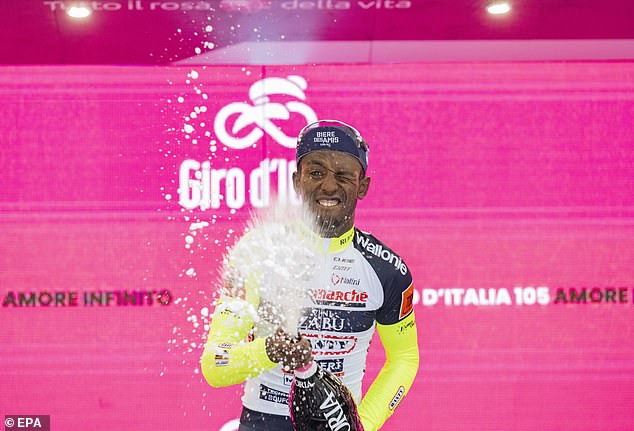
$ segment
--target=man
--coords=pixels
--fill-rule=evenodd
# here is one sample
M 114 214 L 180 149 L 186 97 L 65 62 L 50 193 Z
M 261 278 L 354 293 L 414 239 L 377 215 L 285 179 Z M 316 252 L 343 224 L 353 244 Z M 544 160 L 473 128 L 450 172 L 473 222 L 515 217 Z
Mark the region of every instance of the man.
M 289 372 L 306 364 L 313 358 L 325 369 L 340 377 L 354 396 L 365 431 L 374 431 L 380 428 L 406 394 L 417 372 L 419 359 L 416 328 L 413 310 L 413 282 L 409 269 L 398 255 L 371 235 L 354 227 L 354 219 L 357 200 L 364 198 L 368 192 L 371 178 L 366 175 L 368 160 L 368 146 L 356 129 L 342 122 L 325 119 L 306 126 L 299 134 L 296 155 L 298 171 L 293 175 L 293 186 L 318 222 L 325 253 L 325 272 L 311 280 L 311 299 L 299 323 L 300 341 L 281 330 L 253 334 L 245 341 L 255 322 L 253 318 L 233 312 L 230 306 L 219 306 L 211 324 L 209 336 L 202 358 L 202 372 L 211 386 L 225 386 L 246 381 L 240 430 L 292 430 L 287 402 L 292 376 Z M 376 327 L 386 352 L 386 362 L 366 394 L 361 398 L 361 386 L 369 344 Z M 256 289 L 247 287 L 242 299 L 234 299 L 258 307 L 262 306 Z

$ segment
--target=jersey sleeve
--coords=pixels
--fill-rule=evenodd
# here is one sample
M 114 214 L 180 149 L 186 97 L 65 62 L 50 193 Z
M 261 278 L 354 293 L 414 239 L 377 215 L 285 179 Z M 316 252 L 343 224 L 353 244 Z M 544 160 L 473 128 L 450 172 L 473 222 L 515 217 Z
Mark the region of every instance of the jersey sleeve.
M 265 347 L 265 338 L 248 339 L 254 322 L 248 310 L 252 306 L 246 300 L 234 298 L 219 304 L 215 312 L 211 323 L 208 338 L 201 359 L 201 369 L 206 380 L 211 386 L 220 387 L 240 383 L 278 365 L 268 358 Z
M 411 274 L 405 265 L 404 275 L 402 271 L 392 270 L 390 277 L 386 277 L 382 282 L 383 286 L 384 298 L 383 304 L 377 311 L 376 319 L 378 324 L 385 325 L 392 325 L 402 320 L 410 314 L 413 310 L 414 287 Z
M 257 284 L 252 276 L 242 283 L 238 283 L 230 276 L 226 276 L 226 290 L 231 294 L 221 299 L 215 310 L 210 325 L 208 336 L 201 359 L 201 367 L 202 373 L 206 380 L 211 386 L 218 387 L 227 386 L 243 382 L 248 379 L 256 376 L 266 370 L 274 368 L 277 364 L 270 360 L 266 352 L 264 337 L 252 339 L 251 336 L 255 321 L 260 300 Z
M 397 323 L 389 325 L 377 325 L 377 330 L 386 353 L 386 362 L 360 403 L 358 411 L 365 431 L 377 431 L 392 414 L 409 390 L 417 373 L 419 364 L 419 355 L 417 331 L 413 312 L 410 311 L 407 316 Z

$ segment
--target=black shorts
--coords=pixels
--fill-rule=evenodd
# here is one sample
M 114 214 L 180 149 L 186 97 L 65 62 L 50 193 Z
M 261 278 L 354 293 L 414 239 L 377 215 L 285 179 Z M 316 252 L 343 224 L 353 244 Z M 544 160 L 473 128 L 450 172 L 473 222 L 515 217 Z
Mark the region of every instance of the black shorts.
M 240 420 L 239 431 L 293 431 L 292 423 L 289 416 L 283 416 L 264 413 L 250 410 L 245 407 L 242 412 Z

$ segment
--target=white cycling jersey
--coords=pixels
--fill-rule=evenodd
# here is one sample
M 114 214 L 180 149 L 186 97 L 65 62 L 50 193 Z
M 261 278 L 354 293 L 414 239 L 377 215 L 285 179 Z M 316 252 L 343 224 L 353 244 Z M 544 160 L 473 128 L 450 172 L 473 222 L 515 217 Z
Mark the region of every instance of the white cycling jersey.
M 353 228 L 340 237 L 323 239 L 325 267 L 308 282 L 310 294 L 306 301 L 299 325 L 299 332 L 310 340 L 315 358 L 322 368 L 340 377 L 353 395 L 357 404 L 361 399 L 362 380 L 365 370 L 367 353 L 377 322 L 383 325 L 395 324 L 409 315 L 413 309 L 413 290 L 412 277 L 408 268 L 399 256 L 369 233 Z M 251 410 L 278 415 L 289 415 L 288 398 L 293 375 L 282 370 L 281 365 L 264 372 L 246 382 L 244 395 L 242 399 L 244 406 Z M 265 330 L 256 328 L 255 337 L 271 335 L 257 332 Z

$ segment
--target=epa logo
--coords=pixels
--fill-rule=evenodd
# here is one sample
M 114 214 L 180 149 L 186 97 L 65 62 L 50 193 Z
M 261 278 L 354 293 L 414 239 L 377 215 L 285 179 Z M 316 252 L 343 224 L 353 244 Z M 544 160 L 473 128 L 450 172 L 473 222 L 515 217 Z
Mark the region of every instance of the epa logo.
M 11 415 L 7 415 L 5 418 L 5 430 L 34 431 L 50 431 L 50 415 L 29 415 L 25 416 Z
M 306 125 L 317 121 L 317 117 L 312 108 L 305 103 L 307 84 L 305 79 L 296 75 L 290 75 L 285 78 L 273 77 L 260 80 L 251 85 L 249 92 L 249 98 L 251 103 L 237 102 L 230 103 L 219 110 L 214 121 L 214 131 L 216 136 L 225 146 L 239 150 L 251 147 L 263 137 L 265 133 L 280 145 L 289 148 L 296 148 L 296 134 L 287 135 L 278 124 L 291 119 L 291 115 L 298 115 L 302 117 Z M 273 95 L 295 99 L 284 103 L 270 101 Z M 253 127 L 247 134 L 243 132 L 249 127 Z

